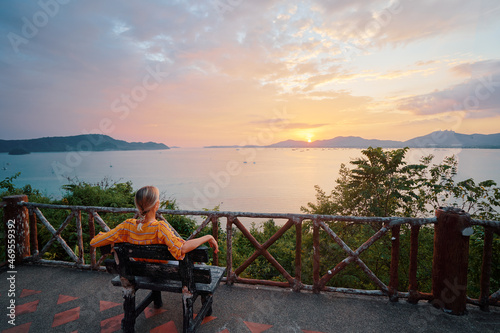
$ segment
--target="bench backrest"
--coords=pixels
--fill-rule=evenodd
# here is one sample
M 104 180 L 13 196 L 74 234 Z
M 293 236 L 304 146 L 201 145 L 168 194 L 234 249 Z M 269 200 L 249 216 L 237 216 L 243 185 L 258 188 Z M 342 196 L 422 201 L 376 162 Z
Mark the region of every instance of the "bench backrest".
M 161 260 L 176 260 L 169 251 L 167 246 L 163 244 L 145 245 L 136 245 L 129 243 L 116 243 L 114 247 L 115 252 L 120 256 L 136 258 L 150 259 Z M 208 248 L 204 246 L 201 246 L 196 249 L 188 253 L 187 253 L 186 257 L 188 257 L 194 262 L 201 262 L 205 263 L 209 261 L 208 251 L 207 250 Z
M 201 265 L 194 265 L 194 262 L 204 263 L 209 262 L 208 247 L 202 246 L 186 254 L 185 258 L 181 261 L 177 261 L 170 253 L 167 246 L 159 244 L 155 245 L 136 245 L 128 243 L 115 243 L 114 250 L 118 257 L 117 273 L 131 280 L 136 276 L 152 277 L 156 279 L 182 281 L 183 283 L 189 281 L 191 285 L 194 283 L 203 283 L 207 284 L 211 282 L 211 273 L 208 267 Z M 130 260 L 131 258 L 138 259 L 148 259 L 174 261 L 167 263 L 155 263 L 151 262 Z

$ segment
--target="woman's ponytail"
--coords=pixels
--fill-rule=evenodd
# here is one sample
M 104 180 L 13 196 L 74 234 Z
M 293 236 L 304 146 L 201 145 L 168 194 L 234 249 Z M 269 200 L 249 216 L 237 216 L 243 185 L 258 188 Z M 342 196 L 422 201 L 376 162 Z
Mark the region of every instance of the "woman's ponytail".
M 159 199 L 159 191 L 156 187 L 152 186 L 145 186 L 137 191 L 135 197 L 135 204 L 139 214 L 137 221 L 138 222 L 137 229 L 142 232 L 142 225 L 147 214 L 154 206 Z

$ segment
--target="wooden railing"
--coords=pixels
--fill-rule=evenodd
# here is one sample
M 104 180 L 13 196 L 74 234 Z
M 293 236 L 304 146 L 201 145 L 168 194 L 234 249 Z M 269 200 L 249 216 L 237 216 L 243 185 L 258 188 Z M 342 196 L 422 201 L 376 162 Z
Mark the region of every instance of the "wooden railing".
M 225 220 L 227 247 L 226 257 L 227 275 L 225 279 L 228 284 L 238 283 L 276 286 L 290 288 L 294 291 L 309 290 L 314 292 L 327 291 L 369 295 L 385 295 L 395 302 L 400 298 L 407 298 L 409 302 L 416 303 L 420 300 L 433 300 L 433 294 L 418 292 L 417 270 L 418 244 L 419 232 L 422 226 L 436 224 L 443 217 L 423 218 L 335 216 L 329 215 L 252 213 L 212 211 L 158 210 L 157 218 L 165 220 L 163 214 L 203 217 L 203 221 L 189 238 L 197 236 L 203 229 L 211 224 L 213 237 L 219 238 L 219 221 Z M 90 239 L 95 236 L 95 222 L 104 230 L 109 230 L 108 226 L 99 214 L 104 213 L 128 214 L 137 212 L 132 208 L 117 208 L 44 204 L 28 202 L 25 196 L 4 197 L 4 220 L 17 219 L 16 229 L 18 247 L 18 261 L 28 261 L 44 264 L 72 266 L 85 269 L 104 269 L 100 266 L 105 256 L 97 258 L 95 248 L 89 247 L 90 263 L 85 262 L 82 222 L 82 212 L 87 213 L 87 220 Z M 490 305 L 500 305 L 500 290 L 490 294 L 493 233 L 500 233 L 500 221 L 471 220 L 466 223 L 483 227 L 485 234 L 479 299 L 467 298 L 467 302 L 476 305 L 487 311 Z M 386 285 L 363 261 L 359 256 L 378 240 L 389 232 L 391 233 L 391 256 L 389 285 Z M 356 249 L 350 248 L 327 224 L 334 221 L 381 225 L 380 229 Z M 351 263 L 356 263 L 378 289 L 368 290 L 334 287 L 327 286 L 328 281 Z M 295 271 L 293 276 L 269 253 L 268 248 L 287 231 L 295 227 Z M 398 291 L 398 269 L 400 253 L 400 229 L 402 225 L 409 225 L 411 232 L 409 267 L 409 284 L 408 291 Z M 302 266 L 302 229 L 305 222 L 313 224 L 313 285 L 304 284 L 301 278 Z M 287 282 L 240 278 L 241 273 L 260 255 L 267 259 L 280 273 Z M 287 220 L 276 233 L 262 244 L 258 242 L 240 220 L 244 218 Z M 331 267 L 324 276 L 320 274 L 320 232 L 325 232 L 347 255 L 340 263 L 327 263 Z M 255 252 L 238 267 L 233 267 L 233 236 L 234 226 L 255 246 Z M 56 240 L 72 260 L 70 262 L 41 259 Z M 41 209 L 68 210 L 69 214 L 57 229 L 45 217 Z M 77 251 L 73 251 L 61 236 L 63 230 L 70 224 L 72 220 L 76 220 Z M 38 220 L 53 236 L 39 250 L 37 224 Z M 219 265 L 219 255 L 214 253 L 214 264 Z

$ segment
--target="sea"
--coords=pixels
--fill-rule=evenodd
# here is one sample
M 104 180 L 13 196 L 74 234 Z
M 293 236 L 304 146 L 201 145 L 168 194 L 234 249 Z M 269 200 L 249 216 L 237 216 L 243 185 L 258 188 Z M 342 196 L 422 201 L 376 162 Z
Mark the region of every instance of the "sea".
M 298 148 L 174 148 L 169 150 L 35 153 L 17 156 L 0 153 L 0 181 L 17 173 L 22 173 L 14 181 L 16 188 L 28 184 L 54 199 L 62 198 L 64 194 L 63 185 L 78 181 L 97 183 L 106 179 L 109 183 L 131 181 L 135 190 L 146 185 L 154 185 L 159 188 L 163 199 L 175 200 L 180 209 L 193 210 L 212 209 L 217 206 L 223 211 L 267 213 L 301 213 L 301 207 L 315 201 L 316 185 L 328 193 L 336 184 L 341 164 L 351 167 L 350 161 L 362 156 L 361 149 L 323 148 L 304 149 Z M 459 162 L 456 181 L 472 178 L 477 182 L 490 179 L 500 183 L 500 149 L 462 149 L 458 148 L 442 149 L 410 149 L 406 156 L 406 163 L 417 163 L 422 156 L 435 155 L 433 162 L 438 165 L 446 156 L 456 156 Z

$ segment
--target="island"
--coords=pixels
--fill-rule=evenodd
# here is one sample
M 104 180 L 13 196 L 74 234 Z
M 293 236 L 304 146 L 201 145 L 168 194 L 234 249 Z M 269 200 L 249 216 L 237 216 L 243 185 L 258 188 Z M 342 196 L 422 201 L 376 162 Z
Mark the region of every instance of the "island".
M 95 134 L 85 134 L 83 135 L 56 137 L 47 137 L 34 139 L 18 140 L 0 140 L 0 153 L 8 153 L 11 155 L 17 155 L 28 154 L 32 152 L 56 152 L 79 151 L 112 151 L 135 150 L 160 150 L 171 149 L 163 143 L 147 142 L 129 142 L 115 139 L 107 135 Z

